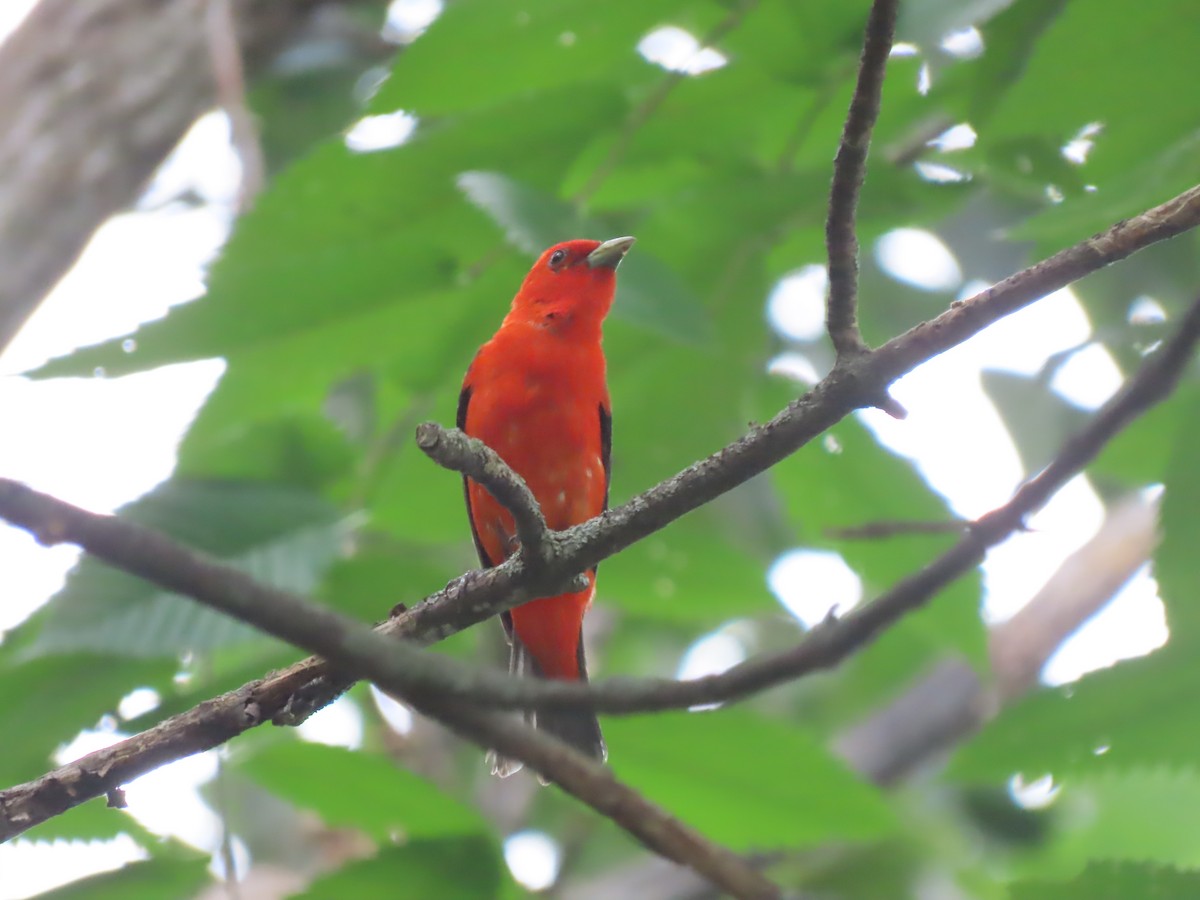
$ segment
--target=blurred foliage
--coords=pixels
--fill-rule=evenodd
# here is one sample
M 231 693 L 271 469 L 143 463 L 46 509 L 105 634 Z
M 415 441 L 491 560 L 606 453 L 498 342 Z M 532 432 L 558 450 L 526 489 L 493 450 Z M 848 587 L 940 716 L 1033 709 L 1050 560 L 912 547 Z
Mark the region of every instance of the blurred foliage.
M 474 563 L 456 476 L 434 469 L 409 440 L 419 420 L 452 421 L 459 380 L 475 348 L 494 330 L 533 253 L 563 237 L 637 234 L 606 335 L 615 418 L 613 502 L 619 503 L 723 445 L 806 388 L 766 370 L 785 351 L 824 371 L 831 360 L 824 339 L 788 340 L 771 330 L 764 302 L 779 277 L 822 260 L 825 193 L 859 52 L 866 0 L 609 0 L 456 0 L 396 58 L 387 79 L 355 114 L 347 71 L 255 91 L 279 171 L 212 267 L 205 297 L 137 330 L 133 352 L 120 338 L 50 362 L 35 377 L 120 375 L 187 360 L 224 357 L 228 368 L 180 446 L 176 476 L 122 512 L 257 575 L 370 620 L 428 593 Z M 1103 497 L 1165 483 L 1164 538 L 1156 569 L 1173 632 L 1167 650 L 1093 675 L 1069 689 L 1036 691 L 965 746 L 944 772 L 892 793 L 861 782 L 825 748 L 831 735 L 890 698 L 935 659 L 953 653 L 986 667 L 980 577 L 963 579 L 841 669 L 721 711 L 609 720 L 613 770 L 691 824 L 742 851 L 783 852 L 772 873 L 786 884 L 844 898 L 923 897 L 938 883 L 983 898 L 1196 897 L 1200 780 L 1195 771 L 1200 635 L 1195 612 L 1200 419 L 1195 383 L 1116 441 L 1092 471 Z M 1200 176 L 1200 131 L 1190 93 L 1198 34 L 1193 0 L 1162 0 L 1149 7 L 1019 0 L 904 3 L 899 37 L 911 50 L 892 59 L 858 224 L 863 246 L 900 225 L 931 230 L 956 254 L 966 280 L 992 280 L 1180 191 Z M 283 864 L 315 879 L 301 897 L 522 897 L 502 861 L 501 840 L 523 827 L 545 831 L 561 843 L 563 895 L 638 862 L 640 847 L 557 792 L 485 778 L 480 753 L 425 722 L 394 732 L 364 688 L 344 699 L 364 716 L 363 750 L 333 749 L 263 728 L 228 747 L 227 788 L 209 795 L 256 862 Z M 946 519 L 951 513 L 910 462 L 883 447 L 862 421 L 851 418 L 768 474 L 605 563 L 595 615 L 596 674 L 673 674 L 691 644 L 716 630 L 752 651 L 794 643 L 803 630 L 769 593 L 764 569 L 783 551 L 800 546 L 840 553 L 872 596 L 932 557 L 947 539 L 914 536 L 870 543 L 831 537 L 831 529 L 887 519 Z M 81 562 L 57 597 L 0 644 L 3 782 L 34 778 L 81 728 L 138 729 L 289 659 L 286 647 L 91 561 Z M 1129 314 L 1134 301 L 1150 297 L 1169 321 L 1200 285 L 1196 236 L 1186 235 L 1077 284 L 1099 344 L 1128 373 L 1165 328 Z M 158 842 L 127 816 L 94 801 L 41 827 L 30 839 L 98 839 L 129 833 L 152 858 L 56 891 L 52 897 L 187 897 L 207 878 L 203 862 Z M 1054 390 L 1056 360 L 1036 376 L 988 371 L 983 381 L 1031 473 L 1085 415 Z M 924 290 L 892 280 L 868 251 L 863 258 L 863 331 L 876 342 L 941 310 L 959 290 Z M 637 52 L 640 38 L 669 23 L 725 54 L 727 65 L 694 76 L 666 71 Z M 418 120 L 412 136 L 396 147 L 354 153 L 336 128 L 401 109 Z M 1048 812 L 1022 809 L 1005 787 L 1013 773 L 1054 774 L 1058 792 Z M 497 628 L 461 634 L 444 649 L 501 664 Z M 119 699 L 141 685 L 158 692 L 158 709 L 127 722 L 116 715 Z M 975 129 L 973 146 L 948 151 L 929 141 L 958 122 Z M 982 46 L 956 55 L 946 35 L 975 27 Z M 336 834 L 365 839 L 368 853 L 329 853 Z M 1062 151 L 1079 138 L 1092 142 L 1083 164 Z

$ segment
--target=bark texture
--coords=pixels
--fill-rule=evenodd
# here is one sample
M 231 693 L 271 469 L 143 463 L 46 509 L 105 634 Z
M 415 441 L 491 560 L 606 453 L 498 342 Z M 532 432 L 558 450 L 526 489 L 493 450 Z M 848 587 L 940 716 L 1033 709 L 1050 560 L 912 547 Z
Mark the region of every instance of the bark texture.
M 0 351 L 6 346 L 56 282 L 72 266 L 99 224 L 132 204 L 150 176 L 200 115 L 218 104 L 206 18 L 208 0 L 42 0 L 0 47 Z M 313 0 L 243 0 L 235 5 L 238 36 L 249 75 L 263 71 L 279 51 L 302 39 L 323 6 L 368 5 L 361 0 L 322 4 Z

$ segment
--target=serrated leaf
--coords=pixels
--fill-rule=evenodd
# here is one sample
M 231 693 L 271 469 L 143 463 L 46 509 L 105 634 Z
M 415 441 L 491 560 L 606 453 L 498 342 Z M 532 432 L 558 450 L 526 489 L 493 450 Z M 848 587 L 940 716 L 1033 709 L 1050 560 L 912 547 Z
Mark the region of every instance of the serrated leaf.
M 457 271 L 475 265 L 484 250 L 457 225 L 465 206 L 453 179 L 462 170 L 494 168 L 542 186 L 566 165 L 575 138 L 619 117 L 623 103 L 610 87 L 578 87 L 568 93 L 557 89 L 536 97 L 523 96 L 497 108 L 475 111 L 420 131 L 400 148 L 373 154 L 353 154 L 339 141 L 330 142 L 283 174 L 239 225 L 210 276 L 208 293 L 201 301 L 177 307 L 164 319 L 144 325 L 135 334 L 136 352 L 124 351 L 124 337 L 79 350 L 39 368 L 32 377 L 90 376 L 99 367 L 112 377 L 181 360 L 236 355 L 304 334 L 315 334 L 332 347 L 331 337 L 322 332 L 353 314 L 380 315 L 387 309 L 455 287 Z M 308 360 L 296 359 L 292 369 L 301 375 Z M 555 116 L 542 115 L 545 104 L 557 108 Z M 524 122 L 518 133 L 511 123 Z
M 328 826 L 357 828 L 383 844 L 399 835 L 409 838 L 431 838 L 467 834 L 485 827 L 477 811 L 383 756 L 317 744 L 288 741 L 275 743 L 233 763 L 236 770 L 295 806 L 315 812 Z
M 155 859 L 127 864 L 118 870 L 84 878 L 63 887 L 37 895 L 42 900 L 161 900 L 166 897 L 190 897 L 211 880 L 208 870 L 208 857 L 199 859 Z
M 69 743 L 83 728 L 97 726 L 102 716 L 112 713 L 123 696 L 138 686 L 168 681 L 176 667 L 175 661 L 132 659 L 94 654 L 76 654 L 20 660 L 25 654 L 22 649 L 5 643 L 0 676 L 4 689 L 0 693 L 0 732 L 22 736 L 8 743 L 0 758 L 0 783 L 10 784 L 37 777 L 53 766 L 51 756 L 59 745 Z
M 149 831 L 133 816 L 127 811 L 108 807 L 105 798 L 96 798 L 70 808 L 23 833 L 20 839 L 30 841 L 83 840 L 90 841 L 111 839 L 123 834 L 130 836 L 141 846 L 153 854 L 159 843 L 160 839 Z
M 294 900 L 338 900 L 386 895 L 393 900 L 424 900 L 435 897 L 452 897 L 456 900 L 492 900 L 498 895 L 503 879 L 501 859 L 494 842 L 480 834 L 458 838 L 428 839 L 413 840 L 401 847 L 388 847 L 371 859 L 349 863 L 333 873 L 319 878 L 305 891 L 294 896 Z
M 1062 144 L 1088 122 L 1103 123 L 1103 130 L 1083 170 L 1088 180 L 1103 186 L 1106 180 L 1195 129 L 1193 110 L 1174 104 L 1146 104 L 1145 100 L 1163 83 L 1169 83 L 1180 61 L 1189 57 L 1195 33 L 1178 25 L 1195 11 L 1190 0 L 1164 0 L 1144 13 L 1120 4 L 1086 9 L 1078 4 L 1068 4 L 1038 40 L 1021 79 L 1001 98 L 996 113 L 981 132 L 981 141 L 987 143 L 1018 135 L 1042 134 Z M 1112 58 L 1113 65 L 1095 67 L 1094 60 Z M 1075 77 L 1079 71 L 1089 71 L 1092 77 L 1081 79 Z
M 1200 776 L 1193 770 L 1135 770 L 1113 770 L 1091 778 L 1077 778 L 1064 783 L 1065 798 L 1079 817 L 1078 825 L 1067 832 L 1053 852 L 1059 857 L 1086 860 L 1118 860 L 1155 863 L 1183 868 L 1200 868 L 1200 849 L 1193 838 L 1200 828 Z
M 1200 398 L 1193 398 L 1181 410 L 1179 428 L 1174 437 L 1167 466 L 1160 522 L 1164 536 L 1155 555 L 1155 572 L 1167 613 L 1167 623 L 1171 633 L 1170 645 L 1175 652 L 1187 648 L 1193 652 L 1200 647 L 1200 612 L 1195 601 L 1200 587 L 1200 573 L 1196 565 L 1196 553 L 1200 543 L 1200 470 L 1196 463 L 1196 449 L 1200 444 Z
M 709 837 L 736 850 L 744 850 L 873 839 L 892 833 L 898 823 L 879 790 L 860 781 L 801 729 L 739 708 L 700 713 L 674 713 L 643 717 L 608 719 L 604 724 L 615 774 Z
M 583 0 L 531 0 L 517 7 L 477 0 L 449 5 L 426 34 L 403 53 L 390 79 L 374 99 L 370 108 L 383 113 L 405 108 L 423 115 L 472 109 L 551 88 L 579 89 L 580 85 L 601 81 L 653 76 L 654 72 L 633 50 L 639 38 L 675 10 L 699 4 L 670 0 L 650 0 L 622 6 L 619 15 L 609 8 Z M 548 105 L 544 111 L 548 118 L 559 114 L 562 109 Z
M 1200 895 L 1200 873 L 1149 864 L 1096 862 L 1088 865 L 1082 873 L 1069 881 L 1035 880 L 1017 882 L 1008 889 L 1011 900 L 1130 900 L 1135 897 L 1150 900 L 1191 900 Z
M 1161 763 L 1184 764 L 1194 758 L 1196 728 L 1200 728 L 1200 715 L 1194 712 L 1191 700 L 1200 688 L 1200 677 L 1191 654 L 1174 654 L 1168 649 L 1144 658 L 1124 661 L 1109 669 L 1095 672 L 1067 688 L 1041 689 L 1005 712 L 958 752 L 949 770 L 955 777 L 1005 779 L 1017 771 L 1034 778 L 1047 773 L 1089 775 L 1117 766 Z
M 339 550 L 344 531 L 336 511 L 325 500 L 304 491 L 267 484 L 171 480 L 119 511 L 123 517 L 164 533 L 239 568 L 262 582 L 298 593 L 309 594 Z M 65 587 L 51 599 L 46 620 L 29 652 L 37 655 L 76 650 L 101 651 L 130 656 L 175 658 L 188 651 L 201 651 L 261 636 L 259 631 L 186 598 L 163 590 L 86 556 L 69 576 Z

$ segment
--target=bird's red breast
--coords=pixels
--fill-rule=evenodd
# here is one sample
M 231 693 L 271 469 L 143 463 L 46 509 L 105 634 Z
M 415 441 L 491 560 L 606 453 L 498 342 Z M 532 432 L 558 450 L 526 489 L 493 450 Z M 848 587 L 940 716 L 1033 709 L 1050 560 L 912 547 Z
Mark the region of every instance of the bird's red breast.
M 632 238 L 605 242 L 574 240 L 548 249 L 531 269 L 497 333 L 479 351 L 467 372 L 460 401 L 459 427 L 495 450 L 526 482 L 541 507 L 549 528 L 560 530 L 586 521 L 606 509 L 610 474 L 611 416 L 600 328 L 614 298 L 616 265 L 632 243 Z M 580 626 L 595 589 L 593 572 L 587 590 L 532 601 L 512 611 L 512 628 L 546 677 L 580 678 Z M 470 520 L 482 563 L 496 566 L 516 549 L 513 518 L 485 489 L 468 479 L 466 489 Z

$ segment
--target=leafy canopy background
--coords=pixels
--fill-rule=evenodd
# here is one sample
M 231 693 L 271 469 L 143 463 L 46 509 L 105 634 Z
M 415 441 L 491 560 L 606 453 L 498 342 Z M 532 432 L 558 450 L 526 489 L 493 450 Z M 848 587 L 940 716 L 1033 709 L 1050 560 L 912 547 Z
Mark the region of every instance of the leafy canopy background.
M 766 373 L 768 360 L 788 349 L 822 370 L 832 362 L 825 341 L 784 341 L 764 319 L 764 299 L 781 276 L 824 258 L 823 226 L 831 160 L 852 87 L 868 3 L 856 0 L 789 2 L 457 0 L 397 60 L 363 113 L 411 112 L 420 125 L 400 147 L 355 154 L 336 133 L 311 145 L 291 122 L 305 107 L 273 108 L 269 81 L 256 94 L 268 144 L 288 135 L 287 158 L 212 268 L 206 297 L 136 331 L 133 353 L 118 339 L 51 362 L 36 377 L 119 375 L 180 361 L 223 356 L 228 369 L 182 442 L 175 476 L 123 513 L 287 587 L 370 619 L 425 595 L 474 564 L 456 476 L 433 467 L 409 441 L 413 424 L 428 417 L 450 423 L 462 373 L 475 348 L 492 333 L 534 252 L 564 237 L 637 234 L 606 335 L 615 418 L 613 502 L 618 503 L 729 441 L 804 387 Z M 607 720 L 614 771 L 711 837 L 742 851 L 797 850 L 773 877 L 847 897 L 906 896 L 926 873 L 938 871 L 975 897 L 1194 896 L 1200 789 L 1194 758 L 1199 637 L 1192 556 L 1200 531 L 1196 378 L 1170 404 L 1123 436 L 1090 473 L 1103 496 L 1165 483 L 1164 540 L 1154 562 L 1172 633 L 1166 650 L 1088 677 L 1070 692 L 1040 690 L 964 747 L 944 770 L 892 794 L 859 782 L 825 748 L 828 738 L 948 652 L 985 667 L 980 578 L 964 579 L 843 668 L 724 711 Z M 1197 24 L 1192 0 L 1162 0 L 1148 7 L 1019 0 L 959 5 L 905 3 L 898 37 L 919 50 L 892 58 L 858 225 L 863 247 L 901 225 L 932 229 L 954 251 L 968 278 L 993 279 L 1190 186 L 1200 172 L 1196 108 L 1167 86 L 1191 83 Z M 548 789 L 497 809 L 477 751 L 434 737 L 397 739 L 360 686 L 350 697 L 366 714 L 364 747 L 356 752 L 304 743 L 287 731 L 260 729 L 231 744 L 222 813 L 258 862 L 309 864 L 295 811 L 365 834 L 365 857 L 322 875 L 303 897 L 520 896 L 500 857 L 503 834 L 523 825 L 558 835 L 568 848 L 565 886 L 632 864 L 640 848 Z M 600 673 L 671 675 L 695 639 L 732 621 L 749 647 L 768 650 L 801 637 L 765 585 L 765 565 L 792 546 L 836 550 L 874 594 L 940 550 L 941 538 L 838 541 L 826 529 L 885 519 L 942 519 L 950 513 L 911 465 L 882 448 L 856 419 L 834 428 L 838 452 L 811 446 L 752 483 L 604 564 L 596 654 Z M 0 722 L 10 738 L 0 759 L 0 782 L 39 776 L 53 751 L 139 686 L 154 687 L 162 705 L 121 728 L 134 731 L 295 658 L 294 650 L 86 559 L 57 596 L 0 644 Z M 1130 302 L 1151 294 L 1171 317 L 1200 285 L 1194 234 L 1078 283 L 1098 340 L 1128 372 L 1163 326 L 1129 321 Z M 57 892 L 60 897 L 183 897 L 210 878 L 197 851 L 156 841 L 127 816 L 91 802 L 34 830 L 30 838 L 135 836 L 151 859 Z M 1049 377 L 987 380 L 1022 455 L 1033 470 L 1080 413 L 1048 389 Z M 867 340 L 877 343 L 954 299 L 891 281 L 864 253 L 861 316 Z M 634 51 L 642 36 L 667 22 L 716 40 L 729 65 L 693 78 L 665 72 Z M 1063 792 L 1041 813 L 1014 807 L 1003 787 L 1015 771 L 1054 774 Z M 498 629 L 478 628 L 447 641 L 445 652 L 499 660 Z M 986 50 L 963 60 L 938 48 L 942 35 L 976 22 Z M 924 141 L 960 121 L 978 132 L 973 147 L 944 154 Z M 1091 122 L 1104 125 L 1084 166 L 1067 161 L 1060 149 Z M 962 178 L 929 181 L 913 161 L 950 165 Z

